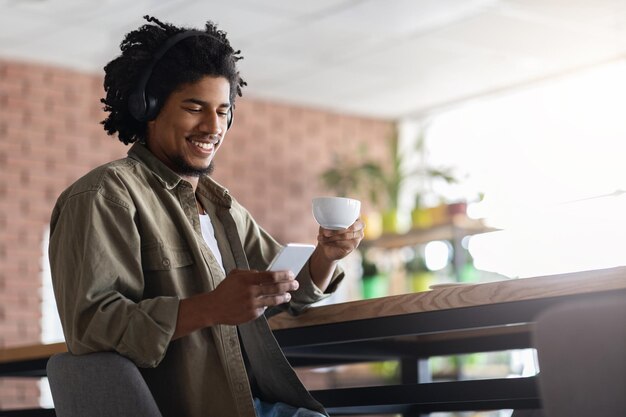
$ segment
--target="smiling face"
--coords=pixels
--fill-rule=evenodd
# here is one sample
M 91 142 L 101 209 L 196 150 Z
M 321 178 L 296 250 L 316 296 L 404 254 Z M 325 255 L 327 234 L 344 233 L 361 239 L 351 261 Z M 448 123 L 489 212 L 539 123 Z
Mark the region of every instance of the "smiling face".
M 194 83 L 185 84 L 170 94 L 155 120 L 148 122 L 147 148 L 160 160 L 175 172 L 195 186 L 199 176 L 210 172 L 212 167 L 211 163 L 224 138 L 227 128 L 228 113 L 230 108 L 230 84 L 226 78 L 207 76 Z

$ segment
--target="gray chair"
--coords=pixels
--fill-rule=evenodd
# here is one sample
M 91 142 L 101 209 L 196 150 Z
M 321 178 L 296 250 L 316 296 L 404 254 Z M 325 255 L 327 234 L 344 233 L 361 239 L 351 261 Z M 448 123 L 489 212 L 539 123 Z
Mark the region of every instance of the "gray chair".
M 49 359 L 47 366 L 47 373 L 57 417 L 162 417 L 154 399 L 138 369 L 131 361 L 115 353 L 102 352 L 78 356 L 67 353 L 56 354 Z
M 537 350 L 540 369 L 538 379 L 544 414 L 548 417 L 626 417 L 626 299 L 622 296 L 608 296 L 591 300 L 564 303 L 551 308 L 538 316 L 533 336 L 533 343 Z

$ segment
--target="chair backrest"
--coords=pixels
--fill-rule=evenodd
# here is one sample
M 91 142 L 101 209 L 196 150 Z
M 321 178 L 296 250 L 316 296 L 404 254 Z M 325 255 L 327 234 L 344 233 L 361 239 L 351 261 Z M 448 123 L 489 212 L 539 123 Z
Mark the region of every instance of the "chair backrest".
M 154 399 L 138 369 L 131 361 L 115 353 L 102 352 L 78 356 L 67 353 L 56 354 L 49 359 L 47 366 L 47 373 L 57 417 L 123 417 L 127 416 L 140 417 L 162 417 Z
M 544 412 L 547 417 L 617 417 L 626 416 L 626 299 L 622 296 L 608 296 L 604 298 L 560 304 L 542 313 L 537 319 L 533 336 L 538 355 L 540 371 L 538 379 Z

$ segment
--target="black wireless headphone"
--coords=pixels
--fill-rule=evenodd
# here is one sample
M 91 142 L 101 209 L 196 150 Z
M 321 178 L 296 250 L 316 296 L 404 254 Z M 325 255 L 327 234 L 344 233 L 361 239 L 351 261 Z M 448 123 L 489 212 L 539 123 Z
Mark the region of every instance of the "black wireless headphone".
M 157 98 L 146 92 L 146 88 L 152 74 L 154 67 L 170 48 L 179 42 L 189 37 L 198 36 L 209 37 L 222 43 L 223 41 L 207 33 L 193 30 L 177 33 L 167 40 L 155 53 L 150 63 L 142 73 L 136 87 L 128 98 L 128 109 L 131 115 L 137 120 L 143 122 L 154 120 L 158 114 L 160 108 L 160 104 Z M 227 129 L 230 129 L 233 121 L 232 105 L 228 110 L 227 123 Z

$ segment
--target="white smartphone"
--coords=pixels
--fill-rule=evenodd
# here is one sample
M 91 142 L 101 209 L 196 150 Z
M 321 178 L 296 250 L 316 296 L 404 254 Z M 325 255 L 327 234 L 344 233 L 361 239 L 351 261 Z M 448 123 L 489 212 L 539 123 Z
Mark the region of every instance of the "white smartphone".
M 289 243 L 281 249 L 281 250 L 275 257 L 267 269 L 269 271 L 276 271 L 291 270 L 296 276 L 298 274 L 312 254 L 315 248 L 315 245 L 305 244 Z

